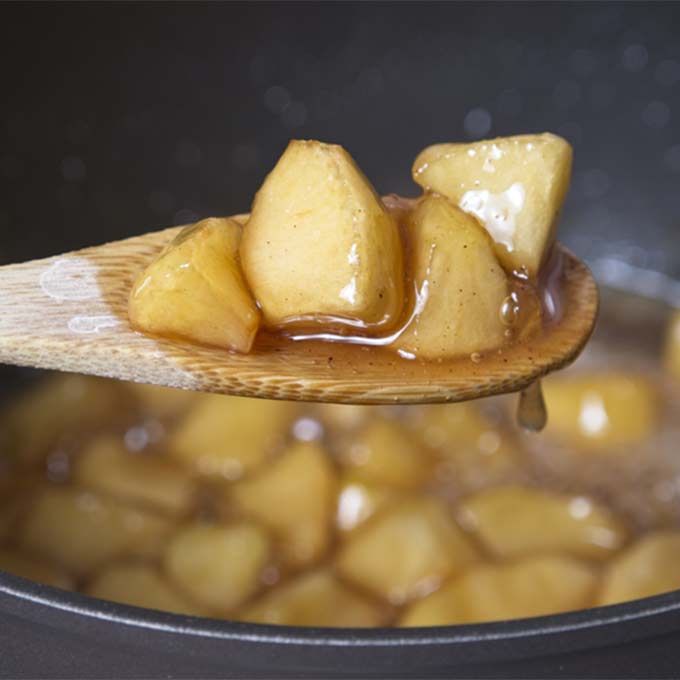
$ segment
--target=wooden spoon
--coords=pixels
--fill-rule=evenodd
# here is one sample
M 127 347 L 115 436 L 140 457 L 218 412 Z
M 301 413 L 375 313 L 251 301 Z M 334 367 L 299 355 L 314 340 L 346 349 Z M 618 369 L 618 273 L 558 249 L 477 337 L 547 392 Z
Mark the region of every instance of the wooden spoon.
M 177 227 L 45 259 L 0 267 L 0 363 L 69 371 L 203 391 L 268 398 L 369 404 L 461 401 L 523 389 L 548 372 L 561 368 L 575 359 L 591 334 L 598 309 L 597 287 L 587 267 L 560 245 L 564 263 L 562 287 L 564 311 L 561 320 L 530 341 L 485 354 L 478 363 L 466 357 L 454 361 L 428 362 L 404 359 L 387 349 L 313 341 L 294 342 L 280 338 L 263 336 L 249 355 L 146 336 L 131 329 L 127 319 L 127 299 L 135 278 L 182 227 Z

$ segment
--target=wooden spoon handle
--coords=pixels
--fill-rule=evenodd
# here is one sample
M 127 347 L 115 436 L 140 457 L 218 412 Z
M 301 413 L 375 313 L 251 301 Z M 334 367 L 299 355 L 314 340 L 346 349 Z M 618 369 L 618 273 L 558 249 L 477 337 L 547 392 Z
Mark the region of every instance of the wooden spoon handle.
M 485 354 L 479 363 L 465 358 L 442 363 L 405 360 L 385 349 L 317 342 L 294 342 L 268 335 L 259 336 L 253 353 L 241 354 L 143 335 L 131 329 L 127 315 L 128 296 L 136 276 L 179 231 L 178 227 L 54 257 L 0 268 L 0 362 L 98 375 L 174 387 L 256 397 L 369 404 L 459 401 L 522 389 L 541 376 L 572 361 L 582 349 L 593 328 L 598 302 L 597 288 L 587 267 L 564 249 L 563 296 L 564 318 L 527 342 Z
M 139 378 L 133 358 L 135 352 L 141 352 L 147 357 L 157 351 L 156 341 L 130 330 L 127 320 L 127 301 L 131 283 L 139 272 L 182 227 L 177 227 L 97 247 L 92 247 L 44 259 L 0 267 L 0 362 L 11 364 L 96 374 L 134 380 Z

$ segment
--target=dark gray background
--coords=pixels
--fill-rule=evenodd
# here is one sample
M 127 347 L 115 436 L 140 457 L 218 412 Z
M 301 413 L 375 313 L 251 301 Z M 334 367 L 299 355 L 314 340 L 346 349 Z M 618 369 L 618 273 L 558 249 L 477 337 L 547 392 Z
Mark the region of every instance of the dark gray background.
M 417 151 L 429 143 L 533 131 L 553 130 L 571 140 L 576 151 L 573 183 L 562 225 L 562 239 L 590 260 L 605 254 L 680 275 L 680 81 L 680 4 L 522 3 L 410 3 L 38 4 L 7 3 L 0 5 L 0 262 L 15 261 L 91 244 L 205 216 L 247 210 L 253 194 L 291 137 L 317 138 L 345 145 L 381 192 L 416 193 L 409 170 Z

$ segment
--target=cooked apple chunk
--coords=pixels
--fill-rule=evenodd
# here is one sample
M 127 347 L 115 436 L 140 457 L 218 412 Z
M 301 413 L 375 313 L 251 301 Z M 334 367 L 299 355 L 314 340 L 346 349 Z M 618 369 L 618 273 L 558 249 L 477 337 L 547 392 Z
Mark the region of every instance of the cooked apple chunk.
M 174 336 L 200 343 L 246 352 L 250 351 L 259 323 L 259 313 L 243 278 L 239 261 L 240 224 L 232 219 L 208 218 L 182 230 L 176 238 L 149 266 L 138 279 L 132 291 L 129 302 L 129 316 L 132 326 L 141 331 L 167 336 Z
M 279 542 L 279 549 L 285 564 L 295 567 L 303 566 L 320 558 L 329 546 L 331 538 L 331 527 L 336 499 L 337 481 L 329 456 L 318 444 L 310 442 L 299 442 L 294 444 L 257 476 L 237 483 L 226 491 L 238 510 L 268 527 Z
M 489 237 L 474 219 L 454 206 L 443 197 L 433 196 L 424 199 L 410 216 L 408 222 L 412 245 L 412 272 L 418 292 L 414 317 L 392 346 L 424 358 L 441 358 L 480 352 L 500 346 L 504 340 L 505 327 L 501 318 L 502 305 L 508 294 L 507 278 L 496 257 Z
M 397 226 L 368 181 L 343 147 L 312 141 L 293 140 L 256 195 L 250 219 L 244 228 L 241 253 L 246 278 L 262 309 L 265 323 L 269 326 L 279 326 L 286 323 L 328 319 L 378 326 L 393 323 L 399 315 L 403 302 L 403 285 L 402 248 Z
M 505 486 L 482 491 L 463 501 L 461 505 L 461 515 L 466 524 L 493 555 L 500 558 L 511 558 L 539 552 L 560 552 L 591 559 L 606 559 L 622 546 L 626 539 L 627 533 L 622 523 L 605 509 L 586 497 L 561 494 L 518 486 Z
M 477 553 L 442 502 L 433 499 L 405 499 L 403 503 L 385 509 L 350 536 L 338 553 L 337 568 L 342 576 L 396 605 L 401 604 L 433 590 L 446 578 L 477 559 Z
M 124 502 L 136 503 L 175 515 L 180 515 L 189 511 L 195 487 L 194 480 L 179 466 L 158 455 L 146 454 L 131 454 L 124 446 L 122 439 L 109 435 L 102 435 L 89 444 L 77 460 L 74 476 L 76 480 L 86 487 L 115 497 Z
M 602 587 L 597 599 L 597 604 L 604 605 L 652 596 L 680 588 L 680 532 L 660 531 L 648 534 L 625 551 L 610 563 L 605 571 Z
M 172 527 L 171 523 L 162 516 L 126 505 L 108 497 L 72 488 L 60 487 L 47 487 L 35 498 L 24 521 L 20 538 L 21 547 L 28 552 L 65 568 L 78 576 L 85 574 L 114 558 L 126 556 L 153 557 L 158 554 Z
M 552 376 L 543 382 L 543 393 L 550 417 L 545 432 L 545 436 L 553 436 L 574 445 L 579 449 L 609 455 L 615 455 L 627 446 L 642 442 L 654 432 L 660 417 L 659 408 L 659 397 L 654 385 L 645 376 L 615 371 L 599 371 L 580 375 Z
M 436 626 L 530 617 L 583 608 L 589 605 L 596 582 L 595 574 L 587 565 L 568 557 L 545 556 L 531 558 L 510 564 L 476 566 L 441 589 L 410 606 L 399 624 L 403 626 Z
M 445 195 L 467 212 L 478 218 L 496 242 L 498 257 L 508 271 L 523 270 L 535 277 L 554 238 L 557 219 L 569 186 L 572 158 L 572 147 L 563 139 L 550 133 L 509 137 L 467 144 L 437 144 L 422 151 L 414 163 L 413 174 L 415 181 L 426 189 Z
M 347 469 L 353 471 L 356 478 L 383 485 L 405 488 L 414 488 L 422 485 L 428 478 L 431 473 L 431 462 L 419 448 L 410 433 L 397 422 L 383 418 L 376 418 L 357 434 L 351 443 L 343 447 L 339 458 Z
M 179 423 L 169 437 L 168 448 L 171 456 L 192 468 L 202 475 L 233 480 L 251 472 L 265 461 L 285 438 L 287 422 L 294 411 L 294 406 L 291 402 L 237 397 L 222 395 L 204 394 L 197 398 L 194 406 Z
M 154 567 L 147 565 L 122 562 L 107 566 L 84 591 L 90 596 L 136 606 L 171 612 L 199 616 L 207 613 L 187 600 L 174 590 L 157 571 Z
M 226 526 L 195 523 L 181 529 L 172 539 L 165 550 L 163 564 L 171 580 L 197 602 L 216 612 L 229 613 L 232 608 L 241 604 L 256 591 L 260 583 L 261 571 L 269 559 L 270 548 L 268 536 L 258 525 L 243 523 Z
M 355 593 L 326 570 L 320 570 L 307 573 L 271 592 L 265 594 L 241 612 L 240 619 L 253 622 L 283 625 L 310 626 L 358 627 L 374 627 L 385 623 L 385 610 Z

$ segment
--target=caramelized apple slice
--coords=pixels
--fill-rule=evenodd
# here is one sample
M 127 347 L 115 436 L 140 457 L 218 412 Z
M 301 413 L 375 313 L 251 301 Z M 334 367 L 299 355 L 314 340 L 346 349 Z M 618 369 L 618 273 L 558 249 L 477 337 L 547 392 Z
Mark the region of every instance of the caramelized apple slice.
M 591 559 L 605 559 L 622 546 L 626 539 L 627 533 L 622 523 L 592 500 L 579 496 L 571 496 L 516 486 L 494 488 L 480 492 L 465 500 L 461 505 L 461 516 L 468 527 L 477 533 L 478 538 L 492 554 L 500 558 L 509 558 L 528 555 L 538 552 L 560 552 Z
M 415 317 L 394 343 L 395 347 L 424 358 L 441 358 L 480 352 L 500 346 L 504 339 L 505 327 L 501 318 L 501 310 L 508 293 L 507 278 L 496 257 L 489 237 L 474 219 L 457 208 L 442 197 L 433 196 L 423 199 L 409 218 L 409 230 L 412 248 L 412 272 L 418 292 Z
M 356 324 L 376 325 L 393 323 L 399 315 L 403 301 L 402 248 L 396 224 L 365 177 L 343 147 L 312 141 L 293 140 L 256 195 L 250 219 L 244 228 L 241 253 L 246 278 L 262 308 L 265 323 L 270 327 L 302 320 L 348 320 Z
M 477 559 L 477 553 L 444 505 L 436 499 L 408 499 L 379 513 L 349 538 L 340 550 L 337 562 L 339 573 L 347 579 L 397 605 L 432 591 L 440 585 L 441 581 Z
M 383 418 L 375 418 L 358 433 L 349 444 L 343 447 L 340 456 L 341 462 L 359 479 L 395 487 L 410 488 L 421 486 L 428 478 L 431 473 L 431 462 L 424 453 L 420 450 L 408 431 L 397 422 Z
M 207 613 L 184 598 L 170 586 L 154 567 L 142 564 L 124 563 L 118 564 L 114 563 L 103 570 L 84 591 L 90 596 L 140 607 L 198 616 L 204 615 Z
M 122 440 L 111 435 L 102 435 L 89 444 L 77 459 L 74 478 L 85 486 L 118 498 L 124 502 L 139 503 L 175 515 L 180 515 L 189 511 L 195 488 L 194 480 L 179 465 L 153 454 L 131 454 L 124 446 Z
M 285 563 L 296 568 L 317 560 L 330 545 L 332 520 L 336 498 L 336 477 L 329 457 L 319 445 L 308 441 L 294 444 L 257 476 L 237 483 L 227 492 L 236 506 L 245 515 L 259 521 L 269 528 L 279 541 L 279 548 Z
M 567 557 L 543 556 L 508 564 L 475 566 L 441 589 L 413 605 L 408 609 L 400 622 L 401 626 L 429 626 L 471 623 L 538 616 L 583 608 L 589 605 L 596 582 L 595 576 L 589 567 L 578 561 Z
M 238 254 L 241 231 L 239 223 L 232 219 L 208 218 L 184 229 L 137 280 L 129 300 L 129 316 L 132 326 L 141 331 L 167 336 L 174 336 L 197 342 L 245 352 L 250 351 L 259 323 L 259 314 L 241 273 Z
M 447 196 L 464 210 L 478 218 L 496 242 L 498 257 L 509 272 L 526 270 L 530 276 L 535 277 L 554 238 L 557 219 L 569 186 L 572 160 L 572 149 L 566 141 L 552 134 L 541 134 L 501 138 L 469 144 L 438 144 L 427 148 L 418 155 L 413 167 L 414 180 L 425 188 Z
M 295 407 L 289 402 L 206 394 L 197 398 L 194 406 L 171 434 L 168 444 L 170 454 L 202 475 L 232 479 L 237 479 L 255 469 L 267 459 L 285 438 L 286 425 Z
M 582 449 L 601 452 L 606 455 L 616 455 L 624 446 L 641 442 L 655 431 L 659 417 L 658 397 L 652 383 L 646 377 L 612 371 L 579 375 L 550 377 L 543 382 L 544 399 L 550 415 L 545 433 L 562 439 Z
M 360 627 L 374 627 L 385 623 L 385 612 L 379 607 L 354 592 L 343 584 L 328 571 L 320 570 L 306 573 L 296 579 L 265 594 L 240 613 L 239 619 L 253 622 L 283 625 L 306 626 Z
M 166 549 L 164 557 L 164 566 L 170 578 L 197 602 L 210 609 L 224 614 L 250 597 L 258 588 L 262 569 L 269 560 L 270 550 L 269 540 L 264 530 L 256 525 L 243 523 L 228 526 L 212 525 L 196 523 L 183 528 L 172 539 Z
M 610 563 L 605 571 L 603 585 L 597 599 L 597 604 L 604 605 L 652 596 L 680 588 L 680 532 L 667 531 L 650 533 L 634 544 Z
M 170 522 L 161 516 L 139 509 L 126 506 L 108 497 L 71 488 L 56 487 L 46 488 L 37 495 L 25 519 L 19 536 L 22 548 L 65 568 L 77 575 L 82 575 L 114 558 L 126 556 L 136 556 L 149 557 L 157 555 L 171 528 Z
M 476 488 L 481 484 L 488 484 L 490 480 L 499 480 L 511 477 L 518 472 L 518 451 L 508 432 L 498 423 L 481 411 L 474 401 L 451 404 L 422 405 L 412 410 L 409 424 L 427 450 L 433 454 L 437 463 L 437 476 L 445 480 L 455 480 L 456 486 L 462 489 Z
M 50 450 L 59 447 L 63 440 L 70 440 L 74 431 L 86 432 L 106 426 L 119 414 L 126 415 L 126 395 L 117 381 L 74 374 L 54 374 L 12 401 L 0 419 L 0 449 L 12 460 L 28 465 L 39 463 Z

